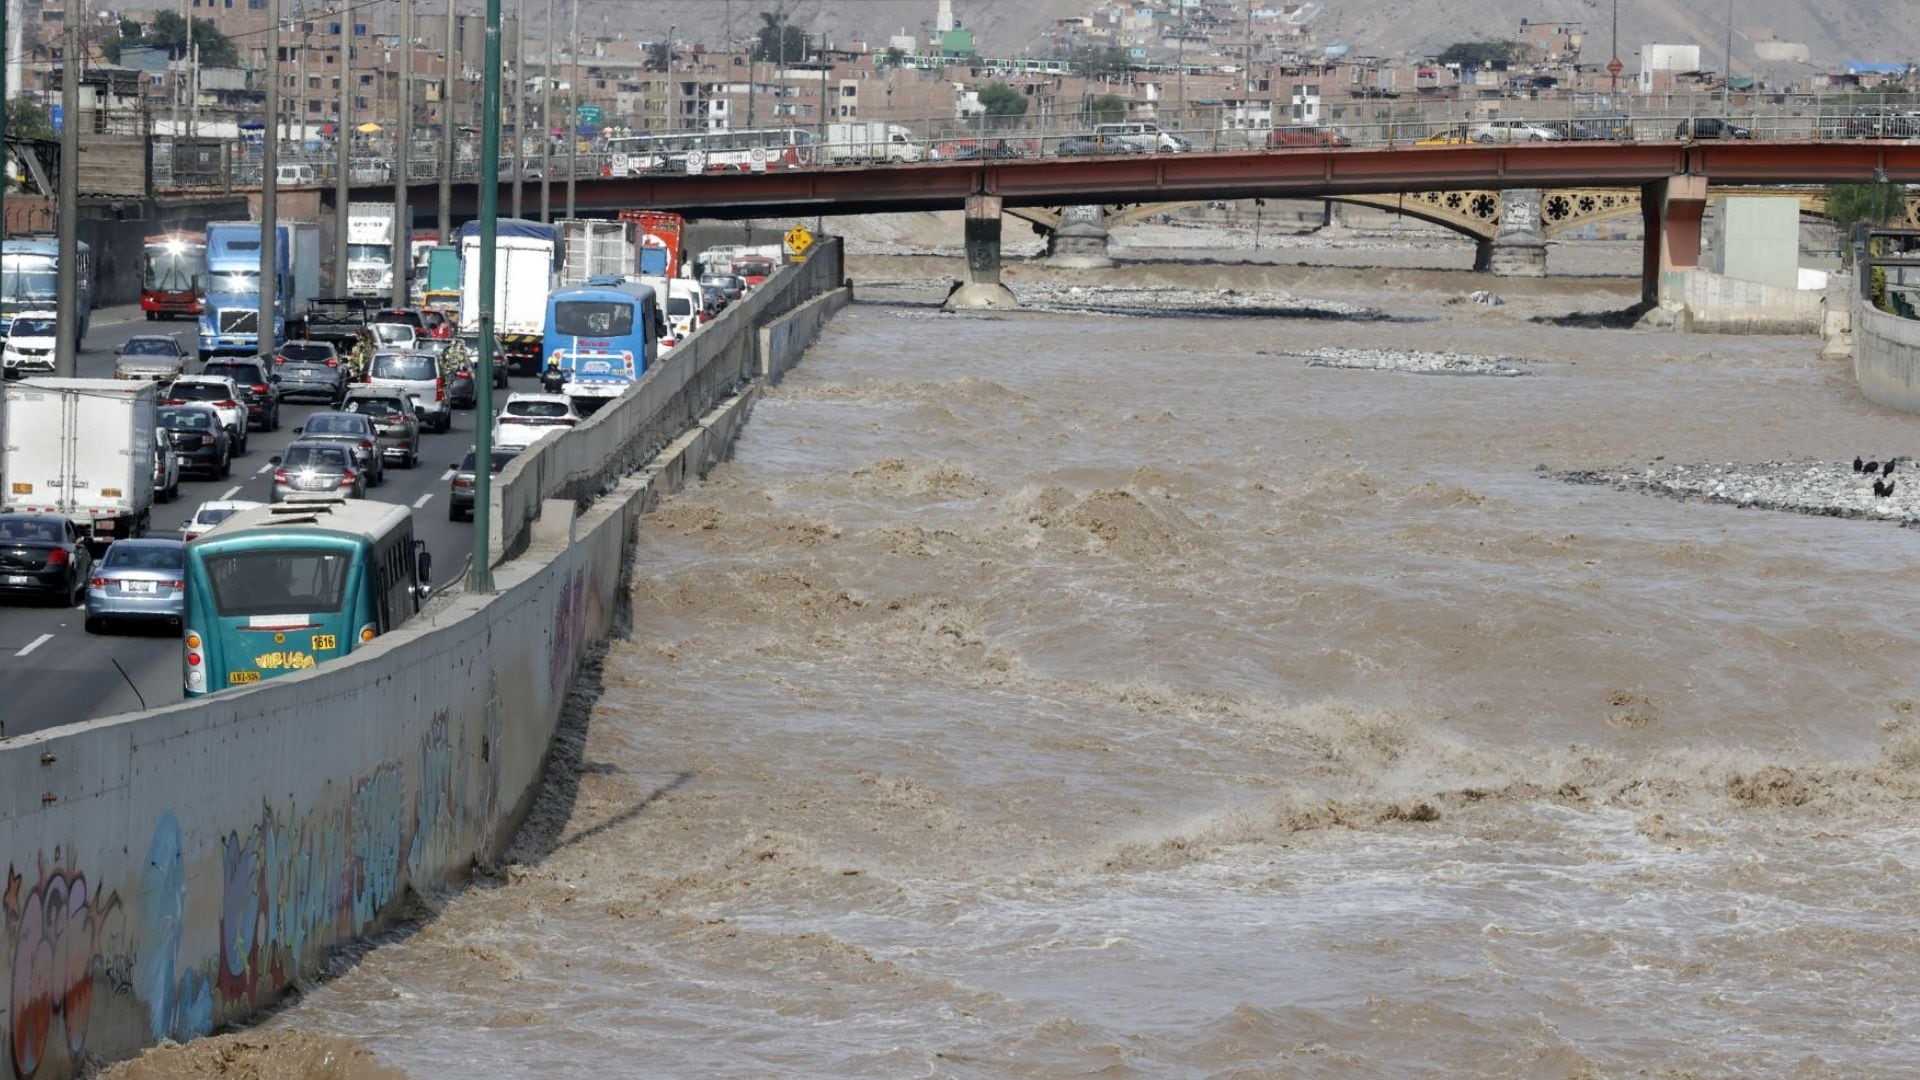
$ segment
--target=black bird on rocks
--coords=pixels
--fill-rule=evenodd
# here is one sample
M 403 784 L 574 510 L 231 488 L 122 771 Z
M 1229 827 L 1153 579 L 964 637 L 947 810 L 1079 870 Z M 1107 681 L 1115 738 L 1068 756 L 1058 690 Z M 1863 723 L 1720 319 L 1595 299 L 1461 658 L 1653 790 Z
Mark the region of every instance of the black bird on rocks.
M 1878 472 L 1879 466 L 1879 461 L 1867 461 L 1863 467 L 1863 471 L 1868 474 L 1873 474 Z
M 1873 484 L 1873 492 L 1876 497 L 1886 497 L 1893 494 L 1897 481 L 1888 480 L 1883 483 L 1881 480 L 1875 480 Z
M 1891 476 L 1895 468 L 1896 462 L 1894 459 L 1889 459 L 1882 465 L 1882 476 Z
M 1856 456 L 1853 460 L 1852 466 L 1855 473 L 1861 473 L 1864 468 L 1863 458 Z

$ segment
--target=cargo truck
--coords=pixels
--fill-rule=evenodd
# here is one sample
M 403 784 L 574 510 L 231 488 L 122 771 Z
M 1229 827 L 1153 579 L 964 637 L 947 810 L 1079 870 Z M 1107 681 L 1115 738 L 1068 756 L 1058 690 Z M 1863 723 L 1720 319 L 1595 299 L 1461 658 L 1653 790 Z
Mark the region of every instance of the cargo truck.
M 521 375 L 537 375 L 540 363 L 548 297 L 554 286 L 557 234 L 552 226 L 520 219 L 499 219 L 495 263 L 494 328 L 511 370 Z M 462 278 L 459 328 L 463 335 L 475 332 L 479 325 L 480 223 L 470 222 L 462 227 L 460 235 Z
M 68 517 L 96 546 L 148 533 L 153 496 L 158 385 L 150 381 L 45 378 L 6 384 L 0 404 L 0 479 L 0 512 L 50 513 Z
M 564 220 L 557 223 L 563 250 L 560 286 L 564 288 L 580 285 L 591 279 L 633 277 L 636 272 L 637 225 L 632 221 Z
M 424 270 L 419 279 L 423 303 L 427 306 L 451 310 L 457 307 L 460 295 L 461 279 L 459 248 L 449 246 L 436 246 L 427 250 Z
M 348 260 L 347 271 L 348 295 L 355 297 L 385 297 L 390 295 L 393 281 L 392 251 L 394 204 L 378 202 L 352 202 L 348 208 Z
M 878 121 L 834 123 L 826 124 L 826 141 L 817 151 L 816 160 L 823 164 L 852 163 L 919 162 L 925 159 L 925 147 L 909 128 L 903 125 Z
M 200 318 L 199 355 L 202 362 L 216 355 L 256 355 L 260 350 L 258 315 L 261 286 L 259 268 L 262 226 L 251 222 L 220 222 L 207 226 L 207 258 L 205 310 Z M 312 222 L 289 222 L 277 227 L 274 324 L 269 330 L 271 347 L 277 348 L 292 336 L 302 336 L 307 310 L 319 292 L 319 229 Z
M 669 212 L 644 210 L 621 211 L 620 220 L 634 223 L 639 230 L 636 274 L 642 276 L 676 277 L 682 275 L 684 219 L 681 215 Z

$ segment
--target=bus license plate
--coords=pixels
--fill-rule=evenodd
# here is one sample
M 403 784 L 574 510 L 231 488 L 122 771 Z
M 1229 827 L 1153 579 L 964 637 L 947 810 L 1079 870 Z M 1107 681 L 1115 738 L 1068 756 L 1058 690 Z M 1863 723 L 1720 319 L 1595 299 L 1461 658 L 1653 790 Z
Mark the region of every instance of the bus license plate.
M 311 647 L 313 651 L 333 650 L 337 649 L 337 640 L 336 635 L 328 634 L 316 634 L 311 637 Z
M 261 678 L 259 671 L 236 671 L 229 673 L 228 681 L 230 685 L 250 684 L 259 682 Z

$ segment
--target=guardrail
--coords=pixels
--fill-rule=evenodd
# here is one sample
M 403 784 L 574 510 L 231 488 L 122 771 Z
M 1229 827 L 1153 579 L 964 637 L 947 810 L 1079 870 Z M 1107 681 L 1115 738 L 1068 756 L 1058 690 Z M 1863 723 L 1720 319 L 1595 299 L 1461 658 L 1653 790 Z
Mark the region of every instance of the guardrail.
M 805 263 L 786 265 L 688 339 L 620 396 L 573 428 L 544 438 L 519 455 L 493 481 L 490 504 L 494 530 L 489 552 L 496 563 L 517 553 L 525 544 L 544 501 L 559 498 L 583 504 L 610 489 L 617 480 L 642 466 L 702 415 L 757 373 L 759 328 L 813 298 L 840 286 L 844 278 L 841 241 L 830 237 L 814 247 Z
M 1391 147 L 1425 143 L 1498 142 L 1513 138 L 1547 141 L 1653 141 L 1730 136 L 1768 140 L 1920 139 L 1920 95 L 1735 95 L 1731 100 L 1697 95 L 1630 95 L 1527 98 L 1523 97 L 1407 104 L 1398 99 L 1357 99 L 1320 105 L 1294 118 L 1279 104 L 1270 109 L 1219 106 L 1135 109 L 1132 116 L 1079 109 L 1032 116 L 943 116 L 875 121 L 903 128 L 908 141 L 900 145 L 828 142 L 829 124 L 790 124 L 771 129 L 796 146 L 804 168 L 847 162 L 871 167 L 894 160 L 957 159 L 1193 150 L 1322 149 L 1328 146 Z M 561 141 L 543 163 L 537 143 L 523 147 L 522 184 L 538 185 L 543 170 L 554 180 L 600 177 L 623 158 L 628 171 L 686 171 L 686 150 L 699 142 L 711 153 L 736 137 L 733 131 L 663 132 L 669 143 L 664 153 L 615 155 L 622 142 L 600 138 L 571 156 Z M 156 162 L 169 162 L 162 186 L 196 188 L 258 185 L 260 177 L 256 143 L 252 155 L 236 153 L 210 173 L 191 175 L 171 169 L 171 154 L 156 151 Z M 351 167 L 354 184 L 392 184 L 392 148 L 387 146 L 356 150 Z M 407 173 L 410 184 L 434 183 L 439 179 L 445 145 L 435 137 L 414 140 Z M 332 149 L 315 154 L 290 145 L 279 159 L 282 165 L 311 167 L 315 183 L 331 185 L 338 162 Z M 457 139 L 453 180 L 466 183 L 478 179 L 478 143 Z M 1101 122 L 1143 123 L 1170 137 L 1100 130 Z M 496 175 L 511 180 L 515 168 L 509 155 Z M 1512 120 L 1531 125 L 1510 132 Z

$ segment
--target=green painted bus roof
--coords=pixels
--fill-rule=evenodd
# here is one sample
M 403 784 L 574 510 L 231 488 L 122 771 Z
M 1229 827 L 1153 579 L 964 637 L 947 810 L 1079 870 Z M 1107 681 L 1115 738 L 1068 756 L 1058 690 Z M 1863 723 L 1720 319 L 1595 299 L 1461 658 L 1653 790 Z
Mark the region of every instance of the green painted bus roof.
M 297 500 L 244 510 L 228 518 L 195 540 L 191 546 L 197 546 L 206 541 L 228 539 L 243 531 L 254 530 L 327 533 L 372 540 L 385 535 L 410 521 L 412 510 L 407 506 L 360 499 Z

